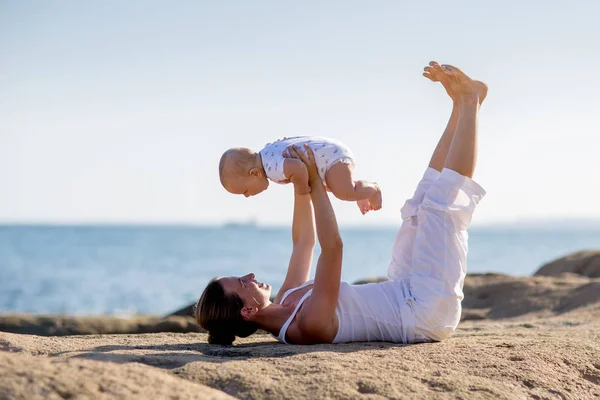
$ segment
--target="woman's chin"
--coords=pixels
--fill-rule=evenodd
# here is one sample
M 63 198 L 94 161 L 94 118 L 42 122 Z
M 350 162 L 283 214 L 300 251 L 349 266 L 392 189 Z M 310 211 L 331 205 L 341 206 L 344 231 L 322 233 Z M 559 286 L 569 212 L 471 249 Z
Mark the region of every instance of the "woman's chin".
M 266 297 L 269 298 L 272 290 L 271 286 L 267 284 L 263 284 L 266 285 L 262 288 L 260 289 L 262 290 L 266 293 Z

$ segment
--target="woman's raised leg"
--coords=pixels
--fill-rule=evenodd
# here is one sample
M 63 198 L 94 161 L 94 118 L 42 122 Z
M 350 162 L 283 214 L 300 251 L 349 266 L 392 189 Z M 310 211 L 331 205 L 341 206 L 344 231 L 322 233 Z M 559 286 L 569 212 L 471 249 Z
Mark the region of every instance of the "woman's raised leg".
M 435 67 L 444 73 L 439 77 L 446 90 L 456 93 L 458 102 L 458 116 L 456 128 L 444 162 L 444 168 L 439 177 L 428 190 L 417 214 L 418 225 L 415 237 L 410 275 L 411 300 L 416 322 L 417 331 L 434 340 L 441 340 L 451 335 L 459 323 L 463 294 L 462 289 L 466 272 L 467 240 L 467 229 L 476 206 L 485 194 L 483 188 L 469 178 L 473 177 L 477 156 L 477 121 L 480 97 L 479 92 L 480 85 L 457 68 L 448 65 Z
M 444 142 L 438 158 L 434 161 L 438 167 L 444 149 L 446 154 L 442 166 L 469 178 L 472 178 L 475 169 L 477 158 L 477 122 L 479 107 L 487 95 L 487 86 L 481 82 L 472 80 L 458 68 L 448 65 L 441 66 L 435 62 L 430 62 L 431 76 L 438 78 L 459 109 L 458 116 L 452 137 Z
M 452 100 L 453 106 L 447 125 L 434 150 L 427 169 L 423 177 L 417 186 L 412 198 L 407 200 L 401 211 L 403 222 L 396 236 L 392 252 L 392 259 L 388 268 L 388 278 L 392 280 L 400 280 L 407 277 L 412 264 L 412 252 L 417 224 L 417 211 L 424 198 L 425 194 L 431 185 L 438 177 L 443 168 L 458 122 L 459 112 L 459 102 L 454 93 L 447 90 L 448 94 Z M 437 62 L 431 62 L 425 69 L 423 75 L 434 82 L 440 82 L 444 74 Z
M 436 62 L 432 61 L 424 69 L 423 76 L 434 82 L 441 82 L 447 93 L 452 100 L 453 104 L 451 115 L 447 124 L 446 128 L 435 149 L 430 160 L 429 167 L 441 172 L 445 164 L 450 147 L 452 143 L 458 122 L 459 110 L 461 99 L 460 93 L 457 93 L 454 86 L 445 75 L 444 71 L 440 65 Z M 487 95 L 487 86 L 481 82 L 477 81 L 473 81 L 475 90 L 476 90 L 480 105 Z

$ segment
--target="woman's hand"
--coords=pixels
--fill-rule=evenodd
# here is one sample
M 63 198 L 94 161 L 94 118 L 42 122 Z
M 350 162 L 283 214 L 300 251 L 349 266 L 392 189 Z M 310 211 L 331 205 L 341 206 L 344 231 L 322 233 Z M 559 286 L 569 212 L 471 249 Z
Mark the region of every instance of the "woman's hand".
M 284 156 L 301 160 L 306 166 L 308 172 L 309 182 L 312 184 L 317 181 L 322 184 L 321 178 L 319 174 L 313 150 L 306 144 L 304 144 L 304 148 L 305 152 L 301 151 L 295 144 L 287 148 L 287 156 L 285 153 Z

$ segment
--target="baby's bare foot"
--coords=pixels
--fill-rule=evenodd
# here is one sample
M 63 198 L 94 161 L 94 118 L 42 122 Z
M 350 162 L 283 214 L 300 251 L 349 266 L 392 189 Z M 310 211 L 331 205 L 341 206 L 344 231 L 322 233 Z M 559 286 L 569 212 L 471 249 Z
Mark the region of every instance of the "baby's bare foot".
M 376 211 L 381 209 L 382 207 L 382 195 L 381 191 L 378 186 L 377 188 L 377 192 L 370 198 L 369 197 L 369 202 L 370 210 L 372 210 Z
M 359 209 L 364 216 L 370 209 L 370 206 L 369 199 L 363 199 L 357 201 L 357 206 L 358 204 Z

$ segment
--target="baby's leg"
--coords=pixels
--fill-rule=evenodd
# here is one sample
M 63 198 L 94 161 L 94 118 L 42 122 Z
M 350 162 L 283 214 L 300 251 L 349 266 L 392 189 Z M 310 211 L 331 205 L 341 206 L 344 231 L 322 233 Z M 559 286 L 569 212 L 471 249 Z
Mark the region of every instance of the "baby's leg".
M 376 183 L 361 180 L 353 181 L 353 165 L 341 162 L 337 162 L 328 169 L 325 176 L 326 185 L 329 189 L 338 199 L 346 201 L 356 201 L 363 215 L 370 210 L 377 210 L 381 208 L 381 191 Z

